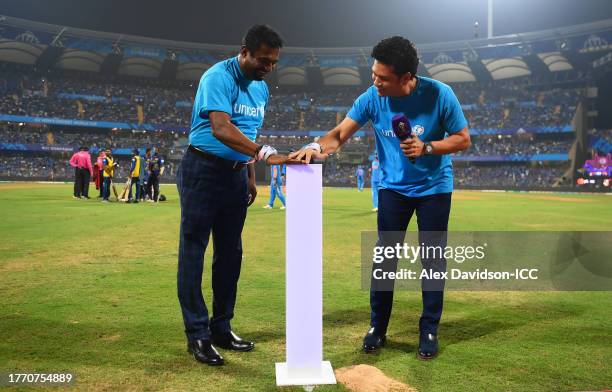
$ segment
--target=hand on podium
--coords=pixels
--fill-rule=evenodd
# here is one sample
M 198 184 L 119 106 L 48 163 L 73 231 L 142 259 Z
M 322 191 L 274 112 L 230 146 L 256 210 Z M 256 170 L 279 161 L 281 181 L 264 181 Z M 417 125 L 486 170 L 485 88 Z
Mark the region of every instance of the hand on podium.
M 298 159 L 294 159 L 290 156 L 279 154 L 272 154 L 274 155 L 270 155 L 266 161 L 267 166 L 268 165 L 275 165 L 286 164 L 290 165 L 295 164 L 302 164 L 307 163 Z
M 289 158 L 297 160 L 307 164 L 314 160 L 321 161 L 325 160 L 330 154 L 323 153 L 321 146 L 317 143 L 311 143 L 301 148 L 298 152 L 289 153 Z
M 302 164 L 305 163 L 298 160 L 292 159 L 286 155 L 278 154 L 278 152 L 275 148 L 268 145 L 260 145 L 256 151 L 254 159 L 255 161 L 259 161 L 263 160 L 267 165 L 294 164 Z

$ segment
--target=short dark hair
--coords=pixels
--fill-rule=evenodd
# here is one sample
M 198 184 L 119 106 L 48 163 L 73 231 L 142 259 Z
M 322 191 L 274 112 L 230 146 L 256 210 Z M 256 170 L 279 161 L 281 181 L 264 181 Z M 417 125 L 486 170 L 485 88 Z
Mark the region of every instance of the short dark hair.
M 408 72 L 415 76 L 418 68 L 419 60 L 415 46 L 411 41 L 400 36 L 394 36 L 381 40 L 373 49 L 371 55 L 374 59 L 382 63 L 393 67 L 393 70 L 396 75 L 401 76 Z
M 272 48 L 283 48 L 283 40 L 277 32 L 268 25 L 253 25 L 246 33 L 241 44 L 245 46 L 250 53 L 256 52 L 262 44 L 265 44 Z

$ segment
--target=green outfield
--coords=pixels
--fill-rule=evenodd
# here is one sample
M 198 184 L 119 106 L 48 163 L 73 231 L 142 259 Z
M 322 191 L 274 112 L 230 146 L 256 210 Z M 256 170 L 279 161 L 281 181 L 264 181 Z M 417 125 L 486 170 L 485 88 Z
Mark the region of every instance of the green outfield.
M 69 371 L 76 374 L 75 390 L 97 391 L 142 390 L 275 391 L 274 362 L 284 362 L 284 211 L 261 209 L 269 194 L 263 186 L 248 216 L 243 236 L 244 256 L 234 328 L 240 334 L 257 342 L 255 351 L 248 353 L 223 352 L 227 365 L 217 369 L 198 364 L 187 354 L 176 290 L 176 275 L 179 210 L 175 186 L 161 186 L 169 201 L 156 205 L 145 203 L 135 205 L 71 199 L 72 184 L 0 183 L 0 372 Z M 414 292 L 397 292 L 387 347 L 378 355 L 364 355 L 359 349 L 369 321 L 368 293 L 360 288 L 360 231 L 376 229 L 369 191 L 325 188 L 324 199 L 324 356 L 336 368 L 362 363 L 376 366 L 389 376 L 424 391 L 580 391 L 612 388 L 611 292 L 448 292 L 440 331 L 441 354 L 435 361 L 423 362 L 415 358 L 421 295 Z M 450 230 L 578 230 L 597 231 L 612 229 L 612 195 L 457 192 L 453 200 Z M 211 252 L 206 253 L 205 296 L 210 301 L 209 285 Z M 315 391 L 343 391 L 343 386 L 317 387 Z

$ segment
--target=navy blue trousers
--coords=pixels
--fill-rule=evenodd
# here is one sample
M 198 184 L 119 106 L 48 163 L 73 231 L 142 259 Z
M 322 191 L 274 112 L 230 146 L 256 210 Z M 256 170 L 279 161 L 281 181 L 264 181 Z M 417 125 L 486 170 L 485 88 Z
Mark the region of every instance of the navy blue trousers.
M 131 180 L 128 198 L 129 200 L 133 200 L 132 195 L 132 190 L 134 186 L 136 187 L 135 198 L 134 200 L 139 201 L 139 200 L 141 196 L 141 189 L 139 179 L 139 177 L 132 177 Z
M 112 184 L 111 183 L 111 178 L 109 177 L 103 177 L 103 200 L 109 200 L 111 191 L 110 190 Z
M 419 234 L 419 244 L 446 246 L 446 236 L 451 204 L 451 193 L 444 193 L 421 197 L 408 197 L 387 189 L 380 189 L 378 194 L 379 200 L 378 221 L 379 245 L 393 246 L 398 242 L 403 243 L 405 233 L 412 216 L 416 211 Z M 420 333 L 425 334 L 429 333 L 436 334 L 442 312 L 444 287 L 443 281 L 432 281 L 422 280 L 422 299 L 423 309 L 419 324 Z M 393 301 L 393 285 L 389 286 L 376 288 L 373 281 L 370 293 L 371 315 L 371 325 L 385 334 L 389 323 Z M 446 259 L 422 260 L 422 267 L 440 272 L 446 270 Z M 385 269 L 395 271 L 397 264 L 397 259 L 390 259 L 385 261 Z
M 177 187 L 179 191 L 181 210 L 180 241 L 179 245 L 177 282 L 178 296 L 181 307 L 187 339 L 191 341 L 198 339 L 209 339 L 211 334 L 222 334 L 231 331 L 230 321 L 233 317 L 242 258 L 242 248 L 241 235 L 246 216 L 248 196 L 247 184 L 248 176 L 246 167 L 236 171 L 217 161 L 208 160 L 188 150 L 184 156 L 177 174 Z M 209 319 L 209 311 L 202 294 L 202 279 L 204 254 L 212 231 L 214 252 L 212 266 L 212 305 L 213 317 Z

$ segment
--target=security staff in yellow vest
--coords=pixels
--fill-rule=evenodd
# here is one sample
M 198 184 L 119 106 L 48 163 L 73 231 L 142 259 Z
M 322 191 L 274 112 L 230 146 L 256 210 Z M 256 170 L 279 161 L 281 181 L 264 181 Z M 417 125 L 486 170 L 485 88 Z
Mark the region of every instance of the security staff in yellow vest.
M 138 203 L 138 202 L 141 197 L 140 174 L 142 170 L 142 158 L 139 153 L 139 149 L 133 149 L 133 156 L 131 162 L 130 176 L 131 180 L 129 194 L 128 198 L 128 202 Z M 135 199 L 132 198 L 132 187 L 136 185 Z
M 111 182 L 114 175 L 114 170 L 117 165 L 114 161 L 111 150 L 107 148 L 106 153 L 106 157 L 104 158 L 103 165 L 103 202 L 109 202 Z

